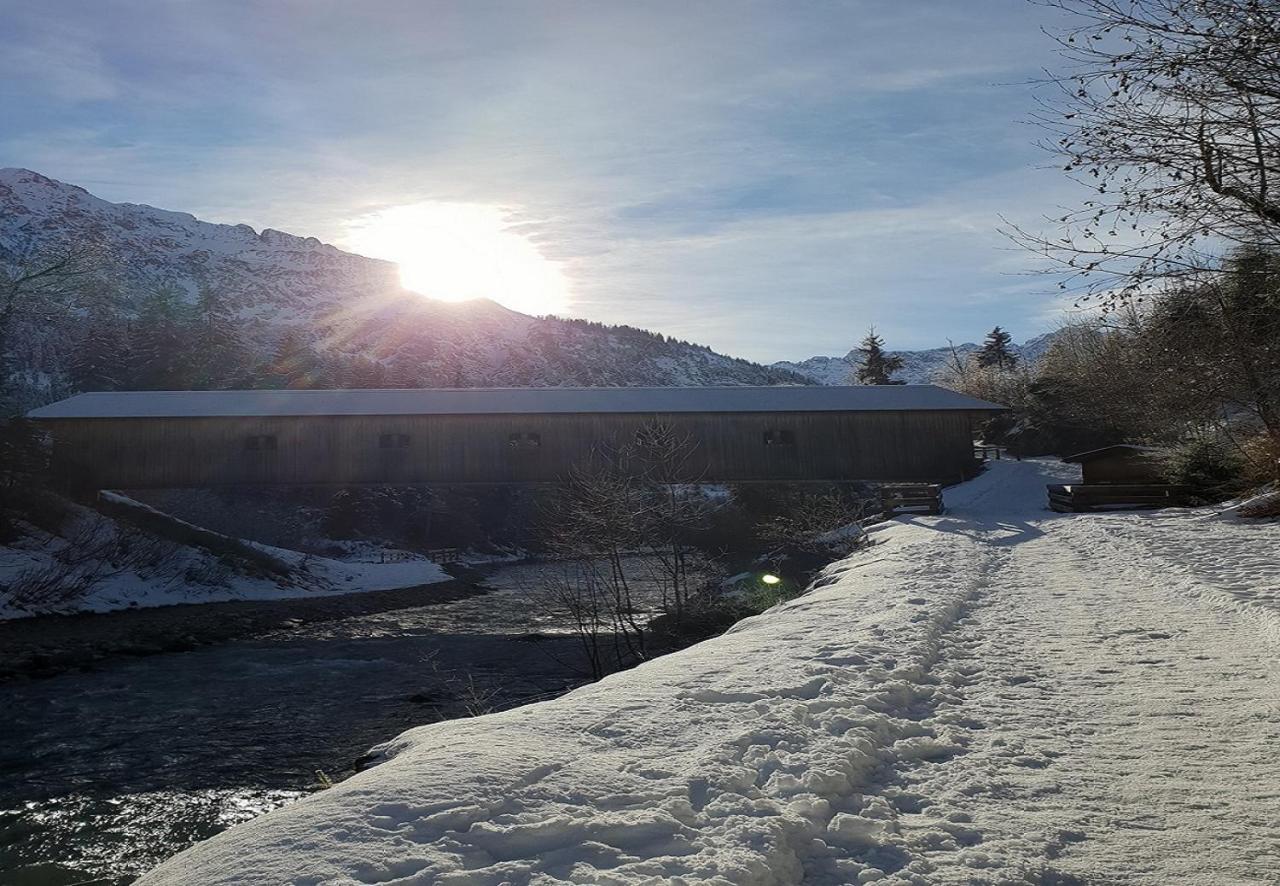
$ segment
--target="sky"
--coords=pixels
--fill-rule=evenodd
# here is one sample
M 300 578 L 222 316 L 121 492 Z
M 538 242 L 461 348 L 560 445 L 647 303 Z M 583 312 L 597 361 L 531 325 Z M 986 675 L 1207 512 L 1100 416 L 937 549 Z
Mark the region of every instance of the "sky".
M 205 220 L 275 228 L 368 252 L 404 236 L 364 239 L 371 219 L 489 218 L 565 284 L 551 304 L 558 313 L 649 328 L 763 362 L 848 352 L 872 323 L 893 348 L 917 348 L 978 339 L 997 323 L 1022 340 L 1055 326 L 1062 306 L 1034 259 L 1000 235 L 1001 217 L 1032 227 L 1079 197 L 1026 122 L 1035 109 L 1032 81 L 1053 64 L 1051 12 L 1026 0 L 509 0 L 363 0 L 32 2 L 0 0 L 0 166 L 25 166 L 107 198 L 190 212 Z M 448 251 L 424 242 L 423 257 Z

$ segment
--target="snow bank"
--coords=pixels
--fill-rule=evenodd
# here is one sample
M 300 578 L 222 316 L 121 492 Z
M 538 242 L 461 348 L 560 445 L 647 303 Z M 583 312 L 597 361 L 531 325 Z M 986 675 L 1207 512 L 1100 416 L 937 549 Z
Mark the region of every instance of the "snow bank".
M 810 593 L 741 623 L 728 634 L 550 701 L 499 714 L 419 727 L 383 745 L 380 764 L 326 791 L 234 828 L 181 854 L 140 880 L 141 885 L 262 883 L 527 884 L 716 884 L 744 886 L 797 883 L 1068 883 L 1048 863 L 1085 836 L 1062 825 L 1079 804 L 1069 793 L 1081 779 L 1046 767 L 1080 747 L 1080 735 L 1110 735 L 1135 709 L 1133 696 L 1100 695 L 1096 705 L 1113 719 L 1059 727 L 1053 754 L 1032 755 L 1023 748 L 1054 737 L 1044 718 L 1095 709 L 1078 703 L 1080 688 L 1055 699 L 1017 655 L 975 659 L 976 621 L 983 613 L 999 614 L 980 636 L 1061 650 L 1065 676 L 1075 679 L 1082 650 L 1099 650 L 1096 630 L 1128 638 L 1121 613 L 1131 592 L 1149 591 L 1148 611 L 1179 615 L 1150 579 L 1190 553 L 1203 523 L 1195 512 L 1129 515 L 1054 515 L 1045 510 L 1044 482 L 1065 480 L 1072 468 L 1036 463 L 997 463 L 982 478 L 947 492 L 947 514 L 902 518 L 874 529 L 875 544 L 830 567 Z M 1107 545 L 1123 529 L 1136 538 L 1118 572 Z M 1151 749 L 1126 749 L 1115 764 L 1123 771 Z M 1089 671 L 1079 685 L 1104 694 L 1109 684 Z M 1043 627 L 1060 609 L 1073 619 L 1065 628 Z M 1148 659 L 1134 655 L 1123 667 L 1147 675 Z M 1169 551 L 1141 548 L 1154 529 Z M 1088 788 L 1105 792 L 1119 780 L 1109 774 Z M 1103 615 L 1086 588 L 1117 608 Z M 1018 693 L 1045 700 L 1045 710 L 1026 706 Z M 1098 816 L 1119 803 L 1102 796 Z M 1170 588 L 1193 587 L 1171 573 Z M 981 826 L 964 810 L 983 809 Z
M 872 534 L 878 545 L 831 568 L 812 593 L 741 623 L 726 635 L 609 678 L 554 701 L 481 718 L 419 727 L 384 745 L 384 762 L 329 790 L 221 835 L 177 857 L 141 881 L 147 884 L 275 882 L 352 882 L 477 883 L 538 882 L 771 884 L 796 882 L 804 868 L 825 861 L 842 878 L 874 877 L 878 852 L 893 855 L 893 818 L 882 797 L 868 797 L 879 771 L 899 757 L 933 759 L 955 752 L 958 739 L 919 720 L 951 691 L 932 673 L 939 640 L 979 589 L 957 565 L 974 555 L 974 541 L 961 532 L 937 532 L 932 518 L 887 524 Z M 958 500 L 989 494 L 995 478 L 984 478 L 953 494 Z
M 1242 517 L 1246 519 L 1261 519 L 1280 518 L 1280 491 L 1272 488 L 1251 496 L 1224 509 L 1222 513 L 1228 516 Z
M 333 559 L 224 537 L 187 524 L 119 494 L 105 493 L 110 503 L 191 528 L 194 537 L 209 536 L 222 539 L 249 551 L 261 551 L 265 562 L 278 565 L 278 571 L 265 571 L 248 562 L 241 564 L 205 548 L 138 532 L 117 520 L 75 505 L 65 538 L 34 530 L 28 537 L 10 546 L 0 546 L 0 620 L 57 612 L 104 612 L 118 609 L 237 600 L 266 600 L 338 594 L 417 586 L 451 579 L 437 563 L 404 551 L 378 551 L 377 560 Z M 53 587 L 41 599 L 16 605 L 5 590 L 36 580 L 64 587 L 65 592 Z

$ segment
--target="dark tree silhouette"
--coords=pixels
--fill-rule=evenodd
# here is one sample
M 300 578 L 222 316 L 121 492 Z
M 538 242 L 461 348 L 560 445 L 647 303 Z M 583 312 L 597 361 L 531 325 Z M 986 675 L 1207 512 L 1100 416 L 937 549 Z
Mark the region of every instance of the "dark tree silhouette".
M 893 373 L 901 370 L 904 364 L 901 356 L 887 353 L 884 349 L 884 340 L 876 334 L 872 325 L 857 351 L 861 354 L 861 364 L 855 374 L 856 383 L 863 385 L 880 385 L 903 384 L 904 382 L 891 378 Z
M 75 244 L 53 248 L 42 248 L 34 241 L 17 248 L 5 248 L 0 243 L 0 413 L 9 414 L 15 406 L 12 384 L 15 371 L 20 369 L 14 351 L 21 324 L 52 324 L 66 316 L 82 290 L 103 266 L 101 252 L 91 245 Z
M 247 361 L 239 323 L 227 303 L 222 286 L 204 280 L 199 287 L 194 309 L 193 340 L 201 343 L 194 361 L 192 383 L 197 388 L 223 388 L 242 375 Z
M 1237 252 L 1228 259 L 1228 272 L 1192 288 L 1165 294 L 1148 313 L 1144 330 L 1147 349 L 1154 356 L 1156 375 L 1176 380 L 1176 389 L 1169 394 L 1183 410 L 1253 416 L 1265 429 L 1280 453 L 1280 254 L 1254 249 Z
M 300 389 L 325 388 L 331 386 L 320 359 L 303 333 L 294 328 L 288 328 L 282 335 L 277 343 L 273 357 L 259 374 L 266 383 L 263 387 L 278 387 Z
M 133 371 L 132 386 L 149 390 L 182 390 L 190 388 L 195 371 L 196 353 L 189 337 L 192 318 L 191 306 L 184 300 L 181 291 L 175 287 L 166 285 L 145 294 L 139 307 L 138 316 L 131 338 Z
M 979 366 L 985 368 L 995 368 L 1001 371 L 1014 368 L 1017 364 L 1018 356 L 1011 350 L 1012 340 L 1012 335 L 997 325 L 987 336 L 982 347 L 977 354 L 977 361 Z

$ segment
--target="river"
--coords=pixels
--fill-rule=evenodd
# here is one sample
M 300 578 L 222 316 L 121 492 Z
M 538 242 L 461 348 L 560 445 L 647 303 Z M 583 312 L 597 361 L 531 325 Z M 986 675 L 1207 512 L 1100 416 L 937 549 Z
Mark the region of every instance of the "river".
M 244 638 L 177 652 L 108 658 L 85 670 L 0 685 L 3 724 L 0 745 L 0 883 L 47 886 L 123 884 L 190 844 L 350 775 L 368 748 L 415 725 L 514 706 L 562 692 L 586 680 L 582 655 L 573 636 L 531 613 L 525 590 L 536 567 L 514 565 L 492 570 L 484 581 L 489 593 L 434 603 L 269 629 Z

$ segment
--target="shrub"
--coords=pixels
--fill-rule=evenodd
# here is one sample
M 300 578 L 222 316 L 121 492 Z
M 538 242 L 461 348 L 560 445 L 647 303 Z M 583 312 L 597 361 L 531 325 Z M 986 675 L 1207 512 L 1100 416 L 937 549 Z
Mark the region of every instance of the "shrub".
M 1173 483 L 1186 487 L 1191 504 L 1217 503 L 1228 498 L 1244 489 L 1246 468 L 1243 458 L 1236 449 L 1217 436 L 1205 436 L 1183 443 L 1174 450 L 1170 458 L 1170 476 Z
M 1249 488 L 1261 486 L 1280 480 L 1280 442 L 1268 434 L 1258 434 L 1244 440 L 1239 446 L 1245 463 L 1244 482 Z

